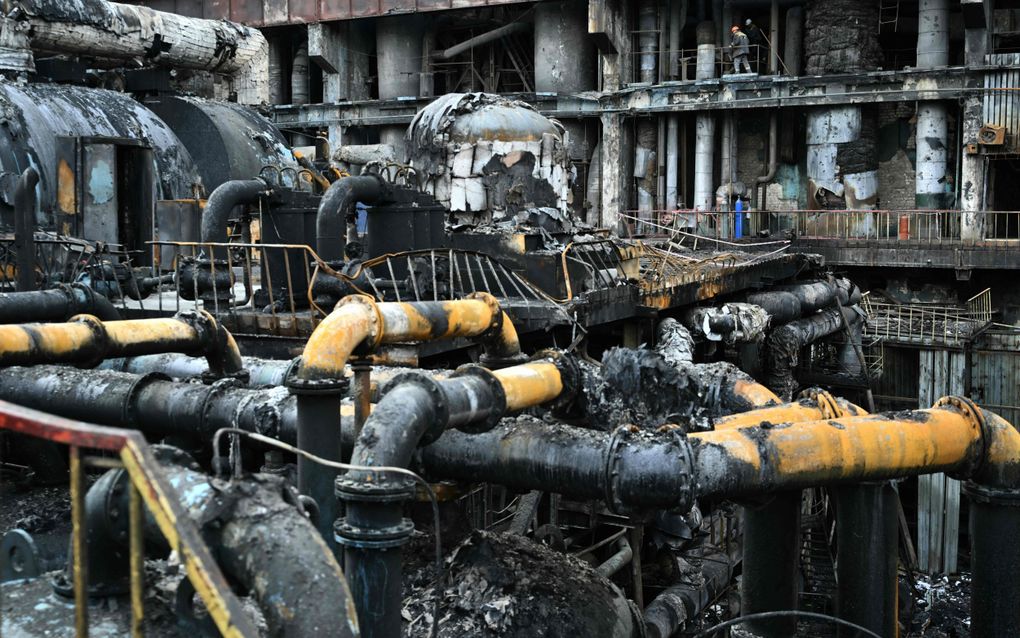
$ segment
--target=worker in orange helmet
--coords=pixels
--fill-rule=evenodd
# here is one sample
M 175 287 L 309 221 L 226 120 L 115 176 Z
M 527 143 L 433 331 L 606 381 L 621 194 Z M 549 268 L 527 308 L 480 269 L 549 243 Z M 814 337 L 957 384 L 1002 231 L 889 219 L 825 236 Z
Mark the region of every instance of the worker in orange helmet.
M 748 60 L 749 52 L 749 41 L 747 35 L 742 32 L 739 26 L 734 25 L 731 29 L 731 55 L 734 67 L 734 73 L 739 74 L 742 65 L 745 69 L 744 73 L 753 73 Z

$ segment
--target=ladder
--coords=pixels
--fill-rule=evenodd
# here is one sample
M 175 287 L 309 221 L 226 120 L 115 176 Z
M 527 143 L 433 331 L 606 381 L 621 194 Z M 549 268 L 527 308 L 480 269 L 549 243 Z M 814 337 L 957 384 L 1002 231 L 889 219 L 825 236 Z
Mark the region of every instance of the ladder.
M 898 21 L 900 5 L 900 0 L 880 0 L 879 11 L 878 32 L 882 34 L 884 26 L 887 32 L 896 32 L 898 29 Z

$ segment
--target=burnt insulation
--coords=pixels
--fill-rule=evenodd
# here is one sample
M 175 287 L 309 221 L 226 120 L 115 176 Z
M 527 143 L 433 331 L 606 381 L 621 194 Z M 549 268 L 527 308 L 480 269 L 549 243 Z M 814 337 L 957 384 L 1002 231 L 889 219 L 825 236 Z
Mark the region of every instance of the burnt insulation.
M 651 429 L 666 424 L 677 424 L 692 430 L 699 428 L 699 421 L 744 409 L 728 390 L 736 379 L 752 381 L 751 377 L 731 364 L 723 362 L 705 364 L 673 365 L 657 352 L 651 350 L 620 348 L 609 349 L 604 355 L 601 368 L 583 367 L 586 410 L 590 427 L 608 432 L 625 423 Z
M 853 141 L 837 145 L 836 161 L 844 175 L 850 175 L 878 170 L 878 140 L 877 111 L 875 105 L 862 105 L 860 109 L 861 126 L 859 136 Z
M 447 638 L 469 636 L 481 638 L 497 637 L 570 636 L 601 638 L 631 636 L 634 629 L 632 616 L 626 600 L 620 591 L 585 562 L 518 535 L 475 531 L 447 557 L 446 585 L 441 597 L 438 637 Z M 404 637 L 424 638 L 430 635 L 432 614 L 433 576 L 430 568 L 424 568 L 404 582 Z
M 878 11 L 878 0 L 809 0 L 805 22 L 804 43 L 806 58 L 806 75 L 847 74 L 878 69 L 882 61 L 882 51 L 877 37 Z

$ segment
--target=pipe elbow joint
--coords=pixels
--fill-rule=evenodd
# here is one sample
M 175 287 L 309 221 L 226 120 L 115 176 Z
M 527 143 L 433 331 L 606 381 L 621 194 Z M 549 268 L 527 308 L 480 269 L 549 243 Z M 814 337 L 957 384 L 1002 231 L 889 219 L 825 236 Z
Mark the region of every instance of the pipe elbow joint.
M 483 345 L 483 353 L 480 358 L 481 364 L 490 369 L 505 367 L 522 363 L 529 358 L 521 350 L 518 333 L 510 317 L 503 310 L 499 310 L 494 314 L 498 319 L 498 325 L 493 327 L 477 340 Z M 485 293 L 478 293 L 490 297 Z
M 352 354 L 367 354 L 377 348 L 383 340 L 384 322 L 380 308 L 373 298 L 360 294 L 346 296 L 338 302 L 334 309 L 315 329 L 307 341 L 298 366 L 286 383 L 295 392 L 346 391 L 347 385 L 343 370 Z
M 182 312 L 177 314 L 175 318 L 190 326 L 197 333 L 200 347 L 208 362 L 209 370 L 203 377 L 207 380 L 212 380 L 228 377 L 247 381 L 248 374 L 244 366 L 238 346 L 231 333 L 216 321 L 212 315 L 203 309 L 195 312 Z

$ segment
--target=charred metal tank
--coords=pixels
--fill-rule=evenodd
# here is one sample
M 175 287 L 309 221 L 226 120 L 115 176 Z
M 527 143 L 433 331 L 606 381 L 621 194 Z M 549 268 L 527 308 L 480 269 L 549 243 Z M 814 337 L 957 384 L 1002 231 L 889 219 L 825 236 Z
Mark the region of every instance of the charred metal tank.
M 117 224 L 111 223 L 108 214 L 123 206 L 150 205 L 153 199 L 175 199 L 192 197 L 200 178 L 193 158 L 171 128 L 150 110 L 127 95 L 111 91 L 71 86 L 36 84 L 26 85 L 0 84 L 0 208 L 0 221 L 11 224 L 14 187 L 18 176 L 27 167 L 35 167 L 40 176 L 38 187 L 39 214 L 36 225 L 83 238 L 117 242 Z M 138 177 L 150 173 L 151 189 L 138 189 Z M 147 198 L 148 202 L 121 201 L 129 192 L 132 198 Z
M 419 173 L 426 189 L 450 210 L 452 220 L 458 223 L 483 225 L 508 219 L 527 209 L 552 208 L 566 215 L 572 199 L 570 188 L 573 174 L 569 159 L 567 133 L 561 124 L 542 115 L 527 103 L 485 93 L 447 94 L 437 99 L 420 111 L 412 122 L 407 133 L 412 164 Z
M 291 169 L 296 171 L 298 166 L 279 131 L 267 120 L 250 108 L 235 103 L 215 101 L 185 96 L 162 96 L 146 100 L 143 104 L 168 125 L 194 160 L 204 188 L 209 193 L 224 182 L 234 179 L 245 179 L 261 173 L 264 167 L 271 166 L 274 170 Z

